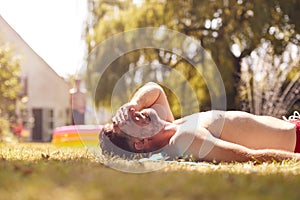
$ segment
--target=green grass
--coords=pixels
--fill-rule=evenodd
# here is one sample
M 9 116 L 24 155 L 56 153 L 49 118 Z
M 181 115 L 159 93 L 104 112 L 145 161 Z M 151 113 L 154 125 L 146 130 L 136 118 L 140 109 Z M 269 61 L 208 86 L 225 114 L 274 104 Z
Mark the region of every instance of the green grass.
M 0 144 L 0 199 L 44 199 L 70 199 L 74 200 L 81 199 L 87 200 L 92 199 L 106 199 L 110 200 L 119 199 L 212 199 L 300 199 L 300 163 L 293 161 L 266 163 L 258 164 L 252 163 L 220 164 L 216 165 L 205 163 L 197 165 L 188 165 L 180 163 L 171 163 L 159 170 L 147 173 L 127 173 L 116 170 L 101 164 L 108 161 L 103 158 L 96 157 L 84 148 L 61 148 L 55 147 L 50 144 L 22 143 L 18 144 Z M 128 168 L 156 168 L 159 163 L 141 163 L 116 159 L 115 162 Z

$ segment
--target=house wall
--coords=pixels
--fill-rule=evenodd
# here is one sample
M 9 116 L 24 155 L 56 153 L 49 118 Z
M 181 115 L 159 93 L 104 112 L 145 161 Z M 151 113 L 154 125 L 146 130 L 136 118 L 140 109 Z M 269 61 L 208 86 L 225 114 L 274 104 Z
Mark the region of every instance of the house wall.
M 0 39 L 3 39 L 13 45 L 17 54 L 21 55 L 21 63 L 22 73 L 27 79 L 27 91 L 28 101 L 26 105 L 30 116 L 33 116 L 33 110 L 42 110 L 42 123 L 43 127 L 41 135 L 42 135 L 41 140 L 49 141 L 53 130 L 53 128 L 66 125 L 69 121 L 67 111 L 69 108 L 69 84 L 55 72 L 39 55 L 35 53 L 33 49 L 8 25 L 4 19 L 0 15 Z M 31 127 L 32 131 L 35 127 Z

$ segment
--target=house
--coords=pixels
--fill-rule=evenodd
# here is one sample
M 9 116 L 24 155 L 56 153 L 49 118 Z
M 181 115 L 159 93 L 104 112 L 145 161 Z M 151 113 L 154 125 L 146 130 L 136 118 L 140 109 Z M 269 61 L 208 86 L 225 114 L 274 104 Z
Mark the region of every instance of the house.
M 24 85 L 24 91 L 28 99 L 25 104 L 26 108 L 23 113 L 25 125 L 29 128 L 29 141 L 47 141 L 51 140 L 51 136 L 54 128 L 63 126 L 69 123 L 69 92 L 70 88 L 68 83 L 53 70 L 20 36 L 0 15 L 0 38 L 5 40 L 14 47 L 16 54 L 20 55 L 21 57 L 20 65 L 22 70 L 22 81 Z

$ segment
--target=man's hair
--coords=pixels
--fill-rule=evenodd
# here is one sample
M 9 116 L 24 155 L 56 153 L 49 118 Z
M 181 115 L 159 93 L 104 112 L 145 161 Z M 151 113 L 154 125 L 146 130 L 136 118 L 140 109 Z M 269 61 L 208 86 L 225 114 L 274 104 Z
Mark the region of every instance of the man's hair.
M 137 150 L 134 146 L 134 137 L 127 134 L 121 131 L 122 132 L 115 132 L 111 125 L 106 125 L 102 130 L 100 133 L 99 138 L 100 145 L 103 154 L 109 154 L 116 155 L 121 157 L 123 156 L 127 157 L 131 157 L 136 153 L 144 153 L 144 151 L 142 150 Z

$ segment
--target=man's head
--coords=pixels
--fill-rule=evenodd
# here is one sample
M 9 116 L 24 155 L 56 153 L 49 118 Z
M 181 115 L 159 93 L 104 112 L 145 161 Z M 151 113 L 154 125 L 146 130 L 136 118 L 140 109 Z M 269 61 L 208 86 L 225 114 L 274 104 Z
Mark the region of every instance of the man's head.
M 150 108 L 144 109 L 141 111 L 135 111 L 135 109 L 131 108 L 128 113 L 129 115 L 127 120 L 121 125 L 119 125 L 119 128 L 124 132 L 134 137 L 141 138 L 148 138 L 153 136 L 160 132 L 163 127 L 164 127 L 165 123 L 165 121 L 161 120 L 157 113 L 154 109 Z
M 128 153 L 146 153 L 155 151 L 161 148 L 158 137 L 155 136 L 162 131 L 164 126 L 164 121 L 160 119 L 155 110 L 151 109 L 146 109 L 138 112 L 133 109 L 129 110 L 129 119 L 126 123 L 119 127 L 118 125 L 114 124 L 106 124 L 100 134 L 100 145 L 102 150 L 108 153 L 113 153 L 118 155 L 122 155 Z

